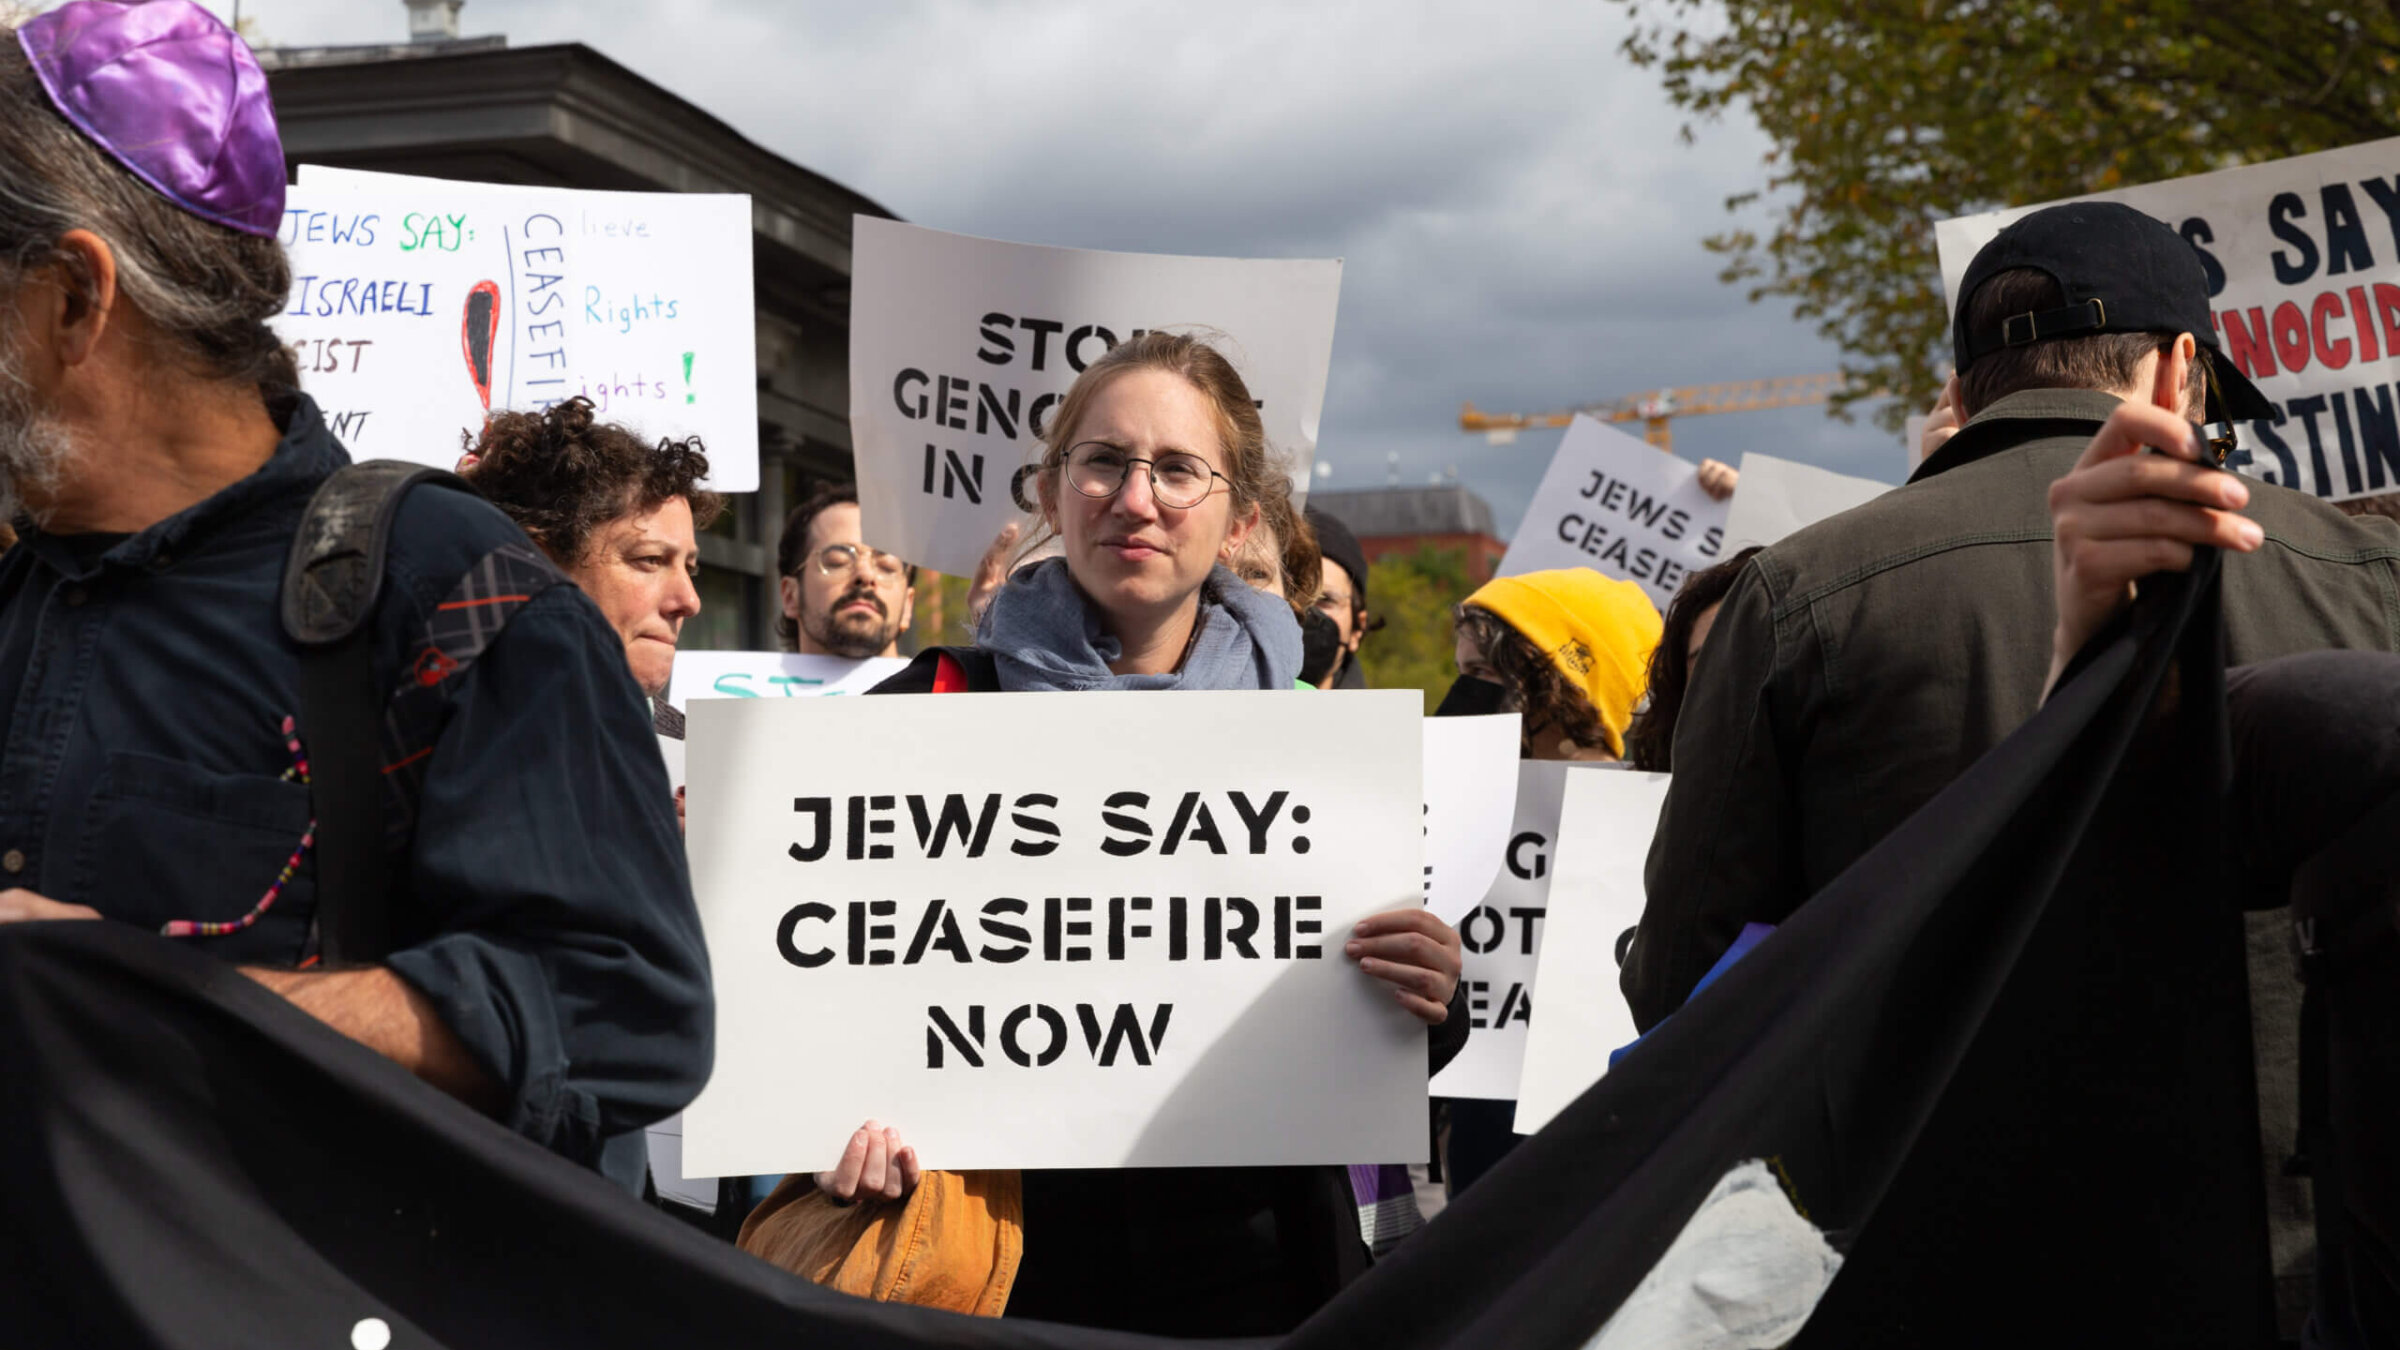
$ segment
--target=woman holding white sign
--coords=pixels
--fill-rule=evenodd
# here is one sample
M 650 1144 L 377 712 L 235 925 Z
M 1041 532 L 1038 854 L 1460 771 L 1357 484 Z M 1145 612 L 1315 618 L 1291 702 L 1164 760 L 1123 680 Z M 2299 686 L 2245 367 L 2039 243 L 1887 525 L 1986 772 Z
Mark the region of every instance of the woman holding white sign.
M 1282 477 L 1248 388 L 1224 357 L 1196 337 L 1153 332 L 1119 346 L 1087 369 L 1053 415 L 1037 477 L 1042 518 L 1064 553 L 1015 573 L 991 602 L 980 648 L 930 650 L 875 692 L 1293 689 L 1300 668 L 1302 638 L 1287 602 L 1252 590 L 1223 564 L 1240 550 Z M 1356 1196 L 1340 1167 L 1034 1171 L 1023 1174 L 1024 1254 L 1006 1310 L 1013 1316 L 1188 1336 L 1274 1334 L 1295 1326 L 1367 1265 Z M 1468 1027 L 1458 1000 L 1458 936 L 1431 913 L 1413 908 L 1376 916 L 1357 926 L 1344 951 L 1429 1027 L 1435 1067 L 1456 1054 Z M 896 1130 L 862 1128 L 840 1166 L 818 1177 L 819 1188 L 839 1199 L 902 1193 L 916 1169 Z M 1206 727 L 1186 736 L 1163 727 L 1158 743 L 1129 753 L 1205 754 Z

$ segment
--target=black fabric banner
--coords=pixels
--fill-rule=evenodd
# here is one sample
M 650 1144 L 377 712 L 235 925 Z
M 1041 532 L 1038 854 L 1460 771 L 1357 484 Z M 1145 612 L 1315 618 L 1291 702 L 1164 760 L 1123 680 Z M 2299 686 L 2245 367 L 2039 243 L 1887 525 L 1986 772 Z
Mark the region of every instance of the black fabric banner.
M 1991 1341 L 2005 1327 L 2173 1329 L 2206 1317 L 2213 1329 L 2177 1343 L 2245 1343 L 2263 1253 L 2161 1253 L 2154 1224 L 2179 1221 L 2197 1246 L 2253 1217 L 2237 1130 L 2176 1128 L 2250 1071 L 2225 1067 L 2223 871 L 2206 864 L 2224 786 L 2220 640 L 2210 554 L 2193 584 L 2162 581 L 2039 715 L 1834 883 L 1458 1203 L 1284 1340 L 1288 1348 L 1576 1347 L 1587 1341 L 1642 1278 L 1721 1175 L 1745 1158 L 1775 1159 L 1805 1212 L 1850 1259 L 1804 1341 L 1849 1344 Z M 685 1227 L 461 1107 L 197 951 L 110 923 L 0 925 L 0 1342 L 10 1346 L 346 1346 L 362 1318 L 388 1322 L 393 1350 L 559 1347 L 1139 1347 L 1149 1338 L 878 1305 L 825 1292 Z M 2116 1306 L 2062 1320 L 2094 1287 L 2117 1291 Z M 2047 1238 L 2038 1260 L 2013 1250 L 2027 1232 Z M 2182 1179 L 2174 1204 L 2153 1203 L 2166 1176 Z M 2113 1262 L 2091 1272 L 2068 1268 L 2104 1250 Z M 2206 1092 L 2148 1099 L 2173 1082 Z

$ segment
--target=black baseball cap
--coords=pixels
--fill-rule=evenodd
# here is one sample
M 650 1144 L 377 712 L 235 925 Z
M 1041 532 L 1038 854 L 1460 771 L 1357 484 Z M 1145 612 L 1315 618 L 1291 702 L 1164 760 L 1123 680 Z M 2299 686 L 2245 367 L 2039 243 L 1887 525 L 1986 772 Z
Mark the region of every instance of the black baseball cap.
M 2111 202 L 2072 202 L 2038 210 L 2010 224 L 1978 251 L 1961 280 L 1953 326 L 1955 369 L 1962 372 L 1991 352 L 2046 340 L 2112 333 L 2189 333 L 2207 354 L 2209 422 L 2274 418 L 2276 407 L 2225 355 L 2212 322 L 2208 283 L 2197 251 L 2165 223 L 2130 207 Z M 2056 309 L 2005 316 L 1998 325 L 1970 333 L 1964 325 L 1973 295 L 1992 276 L 2015 268 L 2044 272 L 2058 283 L 2066 304 Z

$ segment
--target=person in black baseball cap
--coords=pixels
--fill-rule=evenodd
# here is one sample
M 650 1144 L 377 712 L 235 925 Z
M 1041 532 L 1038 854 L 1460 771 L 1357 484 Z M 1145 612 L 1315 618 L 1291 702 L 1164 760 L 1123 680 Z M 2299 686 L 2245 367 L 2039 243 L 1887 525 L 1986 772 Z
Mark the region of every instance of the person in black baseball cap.
M 2158 340 L 2163 355 L 2182 336 L 2193 342 L 2183 361 L 2201 360 L 2205 374 L 2193 380 L 2205 397 L 2203 422 L 2214 426 L 2275 416 L 2276 406 L 2225 356 L 2213 326 L 2206 278 L 2196 251 L 2164 223 L 2120 203 L 2076 202 L 2039 210 L 2007 226 L 1975 255 L 1959 286 L 1959 306 L 1952 330 L 1955 368 L 1962 380 L 1988 358 L 1987 375 L 1971 382 L 1984 390 L 2039 374 L 2068 375 L 2069 357 L 2092 354 L 2096 347 L 2063 348 L 2058 341 L 2131 334 Z M 2001 293 L 1984 298 L 1984 286 L 2006 276 Z M 2112 351 L 2139 352 L 2143 343 L 2104 344 Z
M 2113 545 L 2153 548 L 2151 567 L 2178 556 L 2144 520 L 2174 513 L 2134 499 L 2195 468 L 2169 456 L 2120 455 L 2077 466 L 2121 408 L 2179 446 L 2203 419 L 2271 416 L 2272 409 L 2216 351 L 2202 266 L 2167 226 L 2119 206 L 2075 204 L 2034 212 L 2001 233 L 1971 263 L 1954 313 L 1962 426 L 1899 490 L 1791 535 L 1753 557 L 1727 594 L 1689 683 L 1673 747 L 1674 768 L 1645 872 L 1647 906 L 1623 961 L 1621 983 L 1638 1029 L 1673 1012 L 1748 923 L 1779 924 L 2030 716 L 2041 702 L 2060 610 L 2054 589 L 2052 491 L 2106 489 L 2083 471 L 2118 477 Z M 2197 1183 L 2182 1158 L 2227 1158 L 2207 1179 L 2233 1197 L 2265 1194 L 2261 1122 L 2286 1136 L 2273 1160 L 2289 1156 L 2290 1117 L 2263 1118 L 2254 1093 L 2200 1091 L 2128 1111 L 2124 1085 L 2153 1072 L 2164 1040 L 2188 1063 L 2248 1068 L 2251 1036 L 2141 1033 L 2146 1014 L 2107 973 L 2117 954 L 2095 951 L 2058 965 L 2041 988 L 2005 990 L 1983 1033 L 1994 1063 L 2041 1067 L 2016 1108 L 1972 1119 L 1936 1116 L 1918 1147 L 1924 1158 L 1977 1158 L 1976 1168 L 1904 1169 L 1806 1332 L 1812 1344 L 1896 1344 L 1892 1329 L 1950 1325 L 1962 1306 L 1988 1310 L 2011 1330 L 2074 1325 L 2079 1338 L 2128 1345 L 2255 1343 L 2275 1335 L 2265 1233 L 2252 1208 L 2227 1203 L 2168 1233 L 2157 1218 Z M 2400 530 L 2272 484 L 2246 483 L 2255 547 L 2225 557 L 2220 597 L 2229 662 L 2246 665 L 2317 648 L 2400 649 L 2385 597 L 2400 592 Z M 2290 1082 L 2293 1042 L 2260 1036 L 2259 1081 Z M 2260 1253 L 2256 1280 L 2225 1280 L 2210 1273 L 2225 1252 Z M 2242 963 L 2242 928 L 2218 927 L 2224 962 Z M 2169 1309 L 2124 1290 L 2189 1290 Z M 2290 983 L 2287 956 L 2255 977 Z

